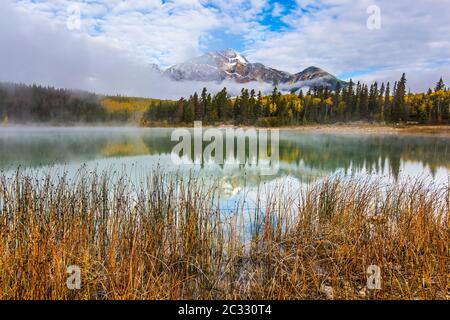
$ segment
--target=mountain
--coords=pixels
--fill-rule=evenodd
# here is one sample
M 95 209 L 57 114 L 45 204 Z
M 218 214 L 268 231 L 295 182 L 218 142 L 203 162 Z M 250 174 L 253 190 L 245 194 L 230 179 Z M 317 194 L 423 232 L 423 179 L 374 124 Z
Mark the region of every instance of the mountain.
M 317 67 L 310 67 L 298 73 L 293 74 L 268 67 L 260 63 L 250 63 L 244 56 L 232 49 L 228 49 L 223 51 L 216 51 L 207 53 L 201 56 L 173 66 L 162 72 L 167 76 L 176 81 L 209 81 L 220 82 L 226 80 L 230 80 L 239 83 L 260 82 L 272 84 L 294 91 L 306 86 L 311 87 L 325 86 L 334 89 L 338 83 L 345 86 L 345 82 L 338 79 L 329 73 Z
M 331 74 L 315 66 L 312 66 L 298 73 L 294 74 L 289 83 L 294 91 L 306 86 L 311 87 L 317 87 L 321 86 L 330 88 L 335 89 L 338 83 L 343 87 L 347 85 L 347 82 L 340 80 Z

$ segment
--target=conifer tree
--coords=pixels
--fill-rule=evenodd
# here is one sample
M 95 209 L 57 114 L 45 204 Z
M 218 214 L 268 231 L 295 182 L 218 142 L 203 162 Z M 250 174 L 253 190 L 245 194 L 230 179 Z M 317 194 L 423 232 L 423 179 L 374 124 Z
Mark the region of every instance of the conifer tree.
M 407 121 L 408 115 L 407 117 L 407 112 L 405 103 L 406 87 L 406 76 L 403 72 L 403 74 L 399 82 L 396 84 L 392 109 L 393 114 L 392 117 L 392 121 L 396 122 Z

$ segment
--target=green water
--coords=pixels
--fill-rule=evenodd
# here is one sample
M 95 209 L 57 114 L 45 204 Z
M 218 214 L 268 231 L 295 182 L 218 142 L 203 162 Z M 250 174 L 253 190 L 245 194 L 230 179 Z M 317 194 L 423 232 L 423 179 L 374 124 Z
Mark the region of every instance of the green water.
M 223 180 L 224 187 L 230 195 L 263 183 L 285 180 L 302 182 L 315 180 L 336 173 L 352 176 L 362 175 L 384 179 L 395 180 L 417 176 L 424 176 L 442 184 L 448 181 L 450 170 L 450 138 L 427 136 L 361 134 L 357 135 L 341 134 L 318 134 L 290 131 L 280 131 L 279 151 L 280 165 L 277 173 L 269 176 L 261 176 L 258 171 L 241 165 L 228 167 L 220 165 L 180 166 L 172 164 L 170 155 L 175 144 L 170 138 L 173 129 L 109 128 L 88 128 L 16 127 L 18 128 L 0 128 L 0 169 L 4 172 L 12 172 L 20 166 L 23 170 L 58 171 L 75 171 L 83 165 L 100 170 L 126 171 L 139 175 L 159 167 L 165 171 L 186 174 L 193 171 L 200 175 Z

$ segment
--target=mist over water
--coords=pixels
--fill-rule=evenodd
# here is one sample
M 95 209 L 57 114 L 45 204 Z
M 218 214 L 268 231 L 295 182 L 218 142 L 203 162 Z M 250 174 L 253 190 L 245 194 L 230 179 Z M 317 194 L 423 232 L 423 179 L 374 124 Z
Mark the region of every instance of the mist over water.
M 279 153 L 279 171 L 274 175 L 262 175 L 259 169 L 249 164 L 215 164 L 210 162 L 199 165 L 177 165 L 172 162 L 171 155 L 173 148 L 178 142 L 171 140 L 172 128 L 105 127 L 23 127 L 0 128 L 0 171 L 13 180 L 18 171 L 38 179 L 48 174 L 55 178 L 65 175 L 70 179 L 76 179 L 86 173 L 107 174 L 112 184 L 124 177 L 137 187 L 146 185 L 148 177 L 156 171 L 165 173 L 177 179 L 200 178 L 205 184 L 216 187 L 220 195 L 220 209 L 231 213 L 236 206 L 242 206 L 249 210 L 261 205 L 258 199 L 274 193 L 296 194 L 313 183 L 330 176 L 338 176 L 345 179 L 386 183 L 409 181 L 419 178 L 437 187 L 448 184 L 450 176 L 450 139 L 444 137 L 372 134 L 318 134 L 286 130 L 280 130 Z M 204 141 L 203 148 L 209 143 Z
M 72 127 L 68 128 L 50 127 L 13 127 L 0 129 L 0 170 L 13 171 L 20 166 L 23 170 L 66 169 L 74 170 L 83 165 L 100 169 L 114 167 L 123 169 L 133 166 L 135 170 L 150 171 L 158 166 L 169 172 L 179 172 L 196 170 L 200 173 L 222 178 L 231 178 L 236 172 L 242 181 L 233 181 L 232 184 L 242 185 L 255 184 L 262 180 L 269 181 L 285 177 L 290 177 L 298 180 L 315 179 L 340 172 L 347 175 L 364 174 L 387 177 L 395 180 L 405 176 L 428 176 L 437 181 L 446 181 L 450 167 L 450 139 L 442 137 L 422 136 L 397 136 L 377 134 L 369 135 L 353 135 L 317 134 L 280 130 L 280 170 L 275 176 L 261 177 L 247 165 L 235 168 L 211 164 L 200 166 L 176 166 L 169 161 L 172 149 L 177 143 L 170 140 L 172 129 L 121 127 Z M 238 173 L 245 168 L 245 178 Z

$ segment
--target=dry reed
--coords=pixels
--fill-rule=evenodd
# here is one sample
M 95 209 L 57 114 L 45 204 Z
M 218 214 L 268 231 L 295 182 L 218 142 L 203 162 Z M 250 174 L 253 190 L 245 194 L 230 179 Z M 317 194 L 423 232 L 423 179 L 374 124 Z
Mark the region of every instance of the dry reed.
M 301 191 L 277 190 L 267 194 L 260 193 L 254 209 L 249 211 L 239 204 L 232 213 L 221 211 L 218 187 L 193 178 L 177 179 L 160 172 L 149 174 L 144 184 L 137 186 L 125 177 L 113 177 L 107 174 L 81 172 L 71 180 L 67 176 L 38 178 L 18 171 L 15 177 L 0 176 L 0 299 L 448 299 L 449 275 L 449 185 L 438 187 L 419 181 L 386 185 L 380 183 L 330 178 L 310 185 Z M 368 290 L 366 269 L 370 264 L 381 267 L 382 290 Z M 82 286 L 80 290 L 69 290 L 66 285 L 68 265 L 78 265 L 81 269 Z

